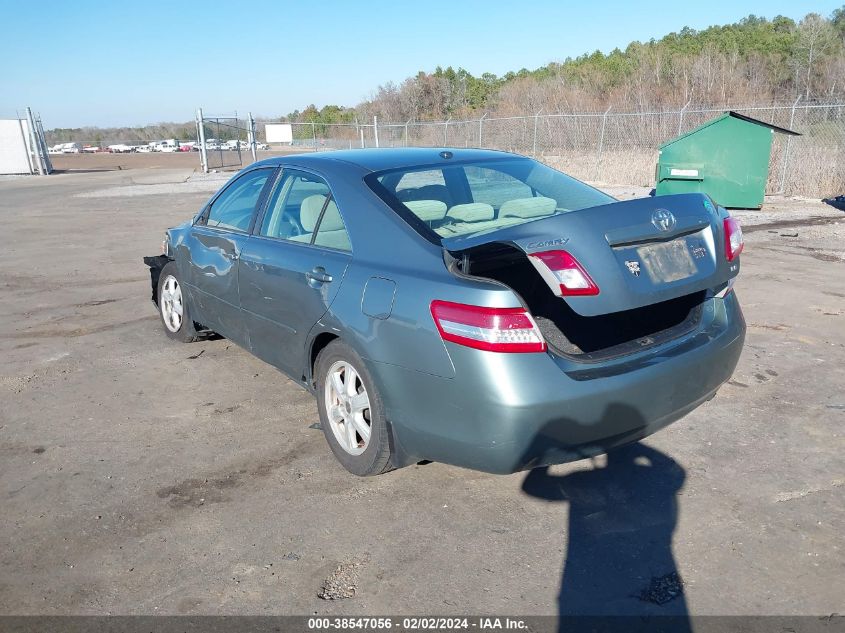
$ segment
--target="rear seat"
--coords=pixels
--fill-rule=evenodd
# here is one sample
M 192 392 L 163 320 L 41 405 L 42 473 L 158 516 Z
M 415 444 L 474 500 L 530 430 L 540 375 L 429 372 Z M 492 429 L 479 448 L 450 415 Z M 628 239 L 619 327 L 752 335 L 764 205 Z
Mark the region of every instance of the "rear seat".
M 497 217 L 493 206 L 486 203 L 471 203 L 454 205 L 446 211 L 445 218 L 454 220 L 454 223 L 438 227 L 437 231 L 442 235 L 446 234 L 457 235 L 472 232 L 478 232 L 493 228 L 501 228 L 520 223 L 524 220 L 552 215 L 557 210 L 557 200 L 545 197 L 533 197 L 509 200 L 503 203 Z M 403 203 L 425 221 L 431 222 L 442 218 L 443 203 L 433 200 L 410 202 Z M 416 209 L 413 205 L 419 205 Z

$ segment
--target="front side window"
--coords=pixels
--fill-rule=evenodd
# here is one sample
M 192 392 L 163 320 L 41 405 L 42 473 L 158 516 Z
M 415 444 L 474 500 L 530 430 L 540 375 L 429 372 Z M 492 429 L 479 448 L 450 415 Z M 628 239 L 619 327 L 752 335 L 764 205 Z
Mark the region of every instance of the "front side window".
M 294 170 L 286 170 L 272 194 L 259 232 L 261 236 L 292 241 L 349 251 L 351 247 L 345 226 L 327 183 L 320 178 L 311 174 Z
M 216 199 L 211 205 L 205 222 L 207 226 L 248 232 L 254 211 L 262 190 L 273 171 L 272 169 L 257 169 L 241 176 L 227 187 Z
M 470 235 L 524 223 L 529 221 L 613 202 L 613 198 L 581 182 L 531 159 L 516 158 L 503 160 L 448 164 L 438 169 L 424 168 L 387 171 L 369 176 L 365 179 L 370 187 L 392 207 L 413 215 L 441 238 Z

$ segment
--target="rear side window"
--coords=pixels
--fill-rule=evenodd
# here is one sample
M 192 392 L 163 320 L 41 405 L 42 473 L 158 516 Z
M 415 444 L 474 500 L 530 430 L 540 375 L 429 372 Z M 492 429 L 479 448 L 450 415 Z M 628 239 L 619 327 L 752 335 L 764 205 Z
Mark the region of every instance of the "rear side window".
M 285 170 L 270 198 L 259 232 L 262 236 L 350 251 L 351 247 L 344 223 L 327 183 L 320 178 L 311 174 L 294 170 Z
M 272 169 L 257 169 L 241 176 L 227 187 L 212 204 L 208 212 L 205 224 L 209 226 L 240 231 L 248 231 L 255 208 L 263 188 L 273 171 Z

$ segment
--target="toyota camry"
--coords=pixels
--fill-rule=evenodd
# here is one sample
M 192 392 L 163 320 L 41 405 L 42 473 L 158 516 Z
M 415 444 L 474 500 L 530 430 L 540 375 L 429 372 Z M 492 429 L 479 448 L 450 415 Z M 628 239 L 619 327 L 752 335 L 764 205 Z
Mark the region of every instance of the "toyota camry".
M 620 201 L 532 159 L 504 152 L 457 149 L 408 148 L 340 151 L 267 159 L 240 171 L 187 222 L 167 231 L 162 254 L 145 258 L 165 334 L 185 343 L 216 332 L 277 368 L 316 396 L 322 430 L 334 455 L 352 474 L 373 475 L 425 459 L 496 473 L 505 473 L 589 457 L 646 436 L 677 420 L 714 396 L 736 368 L 746 329 L 733 286 L 743 242 L 739 223 L 705 194 L 685 194 Z

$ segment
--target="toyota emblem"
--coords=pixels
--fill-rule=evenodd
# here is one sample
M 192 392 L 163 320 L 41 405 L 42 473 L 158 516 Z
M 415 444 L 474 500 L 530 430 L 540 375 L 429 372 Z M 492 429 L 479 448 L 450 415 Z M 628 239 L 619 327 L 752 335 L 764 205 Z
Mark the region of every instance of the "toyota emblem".
M 662 232 L 667 232 L 672 230 L 676 224 L 676 220 L 673 214 L 669 211 L 665 209 L 659 208 L 654 211 L 651 220 L 653 225 Z

